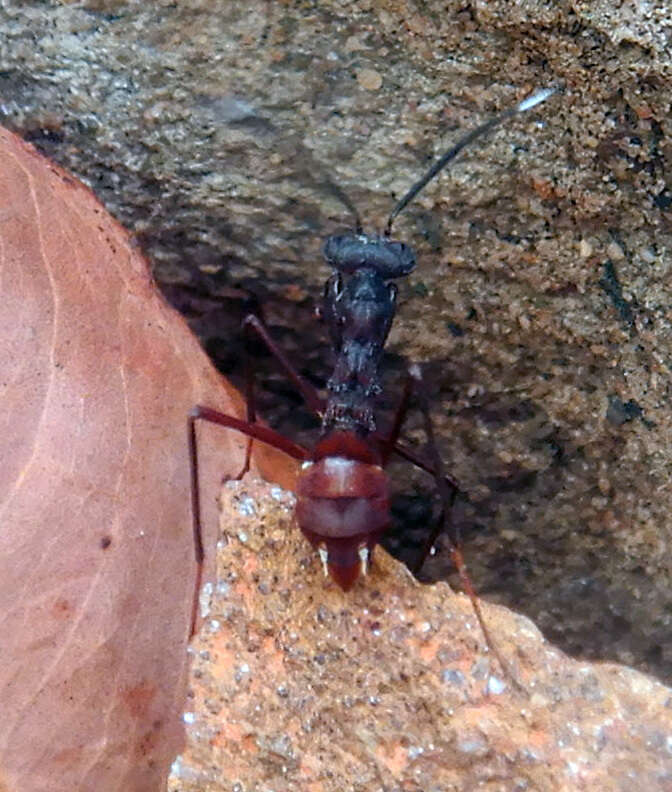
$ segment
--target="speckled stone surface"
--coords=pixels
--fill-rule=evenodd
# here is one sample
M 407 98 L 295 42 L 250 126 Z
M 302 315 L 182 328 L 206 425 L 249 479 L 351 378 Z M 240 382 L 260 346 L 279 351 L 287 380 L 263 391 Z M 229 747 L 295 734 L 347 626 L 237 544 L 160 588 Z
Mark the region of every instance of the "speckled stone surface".
M 324 579 L 319 560 L 291 522 L 292 494 L 249 478 L 224 485 L 216 582 L 203 593 L 206 621 L 193 646 L 191 692 L 184 718 L 189 739 L 183 753 L 174 761 L 168 792 L 377 792 L 381 791 L 454 792 L 478 789 L 501 792 L 517 790 L 623 792 L 637 788 L 660 792 L 672 787 L 672 691 L 652 679 L 626 667 L 575 662 L 548 644 L 528 620 L 501 607 L 483 604 L 487 621 L 522 690 L 515 690 L 486 652 L 467 597 L 453 593 L 445 583 L 423 587 L 383 551 L 378 552 L 371 574 L 346 595 Z
M 275 334 L 299 368 L 328 378 L 328 351 L 312 312 L 327 273 L 319 252 L 324 237 L 354 222 L 334 184 L 354 203 L 371 229 L 382 226 L 395 198 L 466 128 L 544 84 L 562 84 L 565 93 L 473 148 L 399 219 L 394 232 L 417 248 L 419 267 L 401 286 L 399 314 L 387 361 L 399 373 L 401 354 L 424 363 L 443 457 L 464 491 L 455 510 L 477 590 L 530 616 L 546 635 L 577 656 L 623 661 L 672 680 L 672 581 L 670 543 L 672 428 L 670 419 L 671 317 L 670 63 L 669 10 L 666 3 L 403 1 L 245 2 L 18 2 L 7 0 L 0 10 L 0 119 L 89 183 L 151 256 L 155 273 L 174 303 L 182 307 L 222 367 L 236 375 L 242 354 L 237 329 L 252 293 L 258 297 Z M 300 438 L 304 422 L 274 366 L 261 362 L 260 410 L 275 426 Z M 391 471 L 407 495 L 422 494 L 432 485 L 406 468 Z M 450 575 L 441 552 L 424 570 L 431 578 Z M 388 415 L 400 392 L 392 383 L 381 405 Z M 408 433 L 421 443 L 420 420 L 412 415 Z M 391 539 L 403 555 L 406 538 Z M 400 530 L 410 531 L 406 512 Z

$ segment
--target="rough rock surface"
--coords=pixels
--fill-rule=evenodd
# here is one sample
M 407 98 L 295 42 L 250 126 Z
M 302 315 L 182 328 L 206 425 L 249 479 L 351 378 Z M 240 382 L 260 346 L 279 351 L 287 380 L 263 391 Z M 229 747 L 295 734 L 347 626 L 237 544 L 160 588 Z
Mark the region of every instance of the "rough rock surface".
M 672 787 L 672 691 L 651 678 L 623 666 L 577 662 L 550 646 L 527 619 L 498 606 L 484 604 L 486 620 L 522 689 L 515 689 L 487 654 L 467 596 L 453 593 L 445 583 L 423 586 L 381 550 L 369 576 L 346 595 L 324 579 L 319 560 L 291 522 L 292 494 L 249 478 L 224 485 L 216 584 L 203 594 L 207 620 L 192 648 L 191 696 L 184 716 L 189 745 L 174 764 L 168 792 L 253 792 L 377 792 L 384 790 L 439 792 L 474 790 L 556 792 L 624 792 L 635 787 L 660 792 Z
M 402 286 L 399 316 L 386 361 L 400 368 L 399 353 L 425 363 L 443 457 L 465 492 L 456 509 L 477 590 L 530 616 L 548 636 L 576 655 L 620 660 L 672 680 L 670 531 L 672 450 L 670 395 L 672 195 L 669 180 L 672 91 L 668 4 L 524 0 L 416 0 L 288 2 L 208 0 L 187 3 L 96 0 L 74 3 L 7 0 L 0 10 L 0 118 L 83 178 L 150 253 L 157 276 L 227 371 L 241 359 L 235 332 L 251 291 L 260 299 L 276 334 L 296 364 L 322 380 L 329 374 L 325 343 L 311 314 L 326 272 L 319 257 L 322 238 L 353 221 L 332 187 L 336 184 L 358 208 L 368 227 L 381 227 L 396 196 L 464 129 L 543 84 L 564 83 L 566 93 L 472 149 L 399 219 L 395 232 L 418 249 L 419 268 Z M 275 368 L 260 362 L 262 413 L 284 430 L 301 431 L 305 422 Z M 449 572 L 440 552 L 426 571 L 436 578 Z M 421 478 L 411 482 L 410 495 L 425 498 Z M 398 391 L 391 387 L 382 408 L 389 409 Z M 406 509 L 400 551 L 409 535 Z

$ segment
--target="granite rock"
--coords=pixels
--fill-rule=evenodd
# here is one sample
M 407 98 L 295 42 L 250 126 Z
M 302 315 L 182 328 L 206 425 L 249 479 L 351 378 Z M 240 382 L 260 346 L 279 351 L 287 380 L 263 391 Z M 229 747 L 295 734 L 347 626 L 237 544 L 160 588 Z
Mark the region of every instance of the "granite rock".
M 625 792 L 635 786 L 662 792 L 672 785 L 672 691 L 647 676 L 623 666 L 577 662 L 548 644 L 529 620 L 502 607 L 482 602 L 487 622 L 515 676 L 514 685 L 487 653 L 467 596 L 454 593 L 445 583 L 422 585 L 380 548 L 369 576 L 346 595 L 324 577 L 318 558 L 292 523 L 293 494 L 254 479 L 224 485 L 216 581 L 204 591 L 202 603 L 207 614 L 202 631 L 192 646 L 191 693 L 184 716 L 188 735 L 187 746 L 174 763 L 168 792 L 210 792 L 268 790 L 279 792 L 372 792 L 380 790 L 457 791 L 480 789 L 504 792 L 516 790 Z

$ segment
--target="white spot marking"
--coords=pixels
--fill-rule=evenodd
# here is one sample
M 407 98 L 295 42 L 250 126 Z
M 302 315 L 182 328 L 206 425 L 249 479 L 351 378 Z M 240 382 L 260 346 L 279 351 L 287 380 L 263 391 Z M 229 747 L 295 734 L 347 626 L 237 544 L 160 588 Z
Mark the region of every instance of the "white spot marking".
M 210 605 L 213 592 L 213 585 L 211 582 L 207 582 L 202 588 L 199 594 L 199 611 L 202 619 L 206 619 L 210 611 Z
M 358 553 L 360 559 L 361 569 L 361 574 L 366 577 L 368 567 L 369 553 L 369 549 L 365 546 L 360 546 Z
M 328 552 L 325 546 L 320 546 L 318 549 L 318 553 L 321 560 L 323 566 L 323 570 L 325 577 L 328 576 Z
M 256 513 L 256 506 L 254 500 L 249 496 L 241 497 L 238 503 L 238 512 L 243 516 L 254 516 Z
M 523 100 L 517 107 L 518 112 L 524 112 L 543 102 L 555 93 L 557 89 L 553 88 L 544 89 Z

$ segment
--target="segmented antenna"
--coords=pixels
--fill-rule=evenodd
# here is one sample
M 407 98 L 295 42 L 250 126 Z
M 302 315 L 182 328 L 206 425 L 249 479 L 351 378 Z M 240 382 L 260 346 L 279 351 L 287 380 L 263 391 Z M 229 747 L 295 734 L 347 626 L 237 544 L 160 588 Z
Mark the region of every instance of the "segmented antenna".
M 558 88 L 549 88 L 537 92 L 525 99 L 515 106 L 492 118 L 463 136 L 460 140 L 440 157 L 429 169 L 408 191 L 399 201 L 391 212 L 386 225 L 385 236 L 390 236 L 393 221 L 430 181 L 471 142 L 485 134 L 504 121 L 516 115 L 524 112 L 543 102 L 556 92 Z

